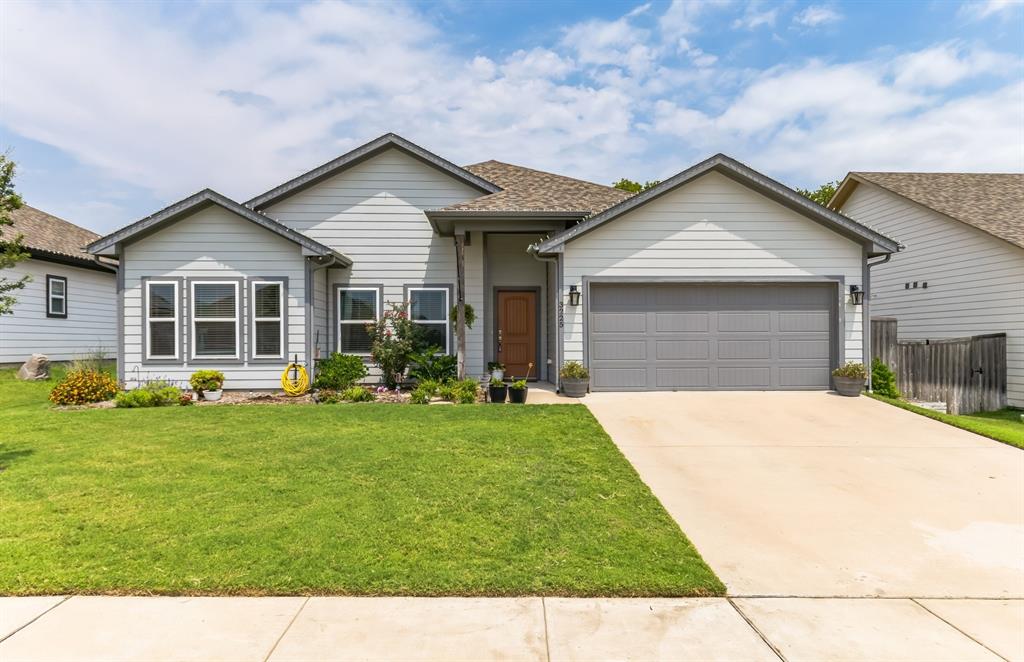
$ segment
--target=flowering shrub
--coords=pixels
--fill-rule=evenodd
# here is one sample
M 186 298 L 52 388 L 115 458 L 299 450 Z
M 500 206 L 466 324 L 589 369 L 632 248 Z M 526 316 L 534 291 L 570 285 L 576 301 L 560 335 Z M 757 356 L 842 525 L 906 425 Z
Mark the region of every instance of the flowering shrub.
M 56 405 L 74 405 L 105 401 L 115 397 L 119 389 L 118 382 L 107 373 L 93 370 L 72 370 L 52 390 L 49 396 L 50 401 Z
M 400 384 L 413 354 L 419 349 L 422 342 L 422 329 L 408 317 L 408 304 L 391 304 L 389 309 L 377 321 L 366 325 L 371 344 L 371 355 L 374 361 L 381 370 L 385 387 L 394 388 Z

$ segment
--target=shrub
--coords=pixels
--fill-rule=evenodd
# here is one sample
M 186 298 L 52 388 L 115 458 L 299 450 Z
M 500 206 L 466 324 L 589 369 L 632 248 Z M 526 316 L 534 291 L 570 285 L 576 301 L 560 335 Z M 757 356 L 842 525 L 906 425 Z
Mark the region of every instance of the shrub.
M 463 380 L 449 382 L 439 390 L 439 395 L 444 399 L 459 404 L 472 404 L 477 402 L 479 389 L 479 385 L 475 379 L 468 378 Z
M 410 402 L 413 404 L 429 404 L 433 395 L 429 390 L 422 387 L 423 386 L 419 386 L 410 392 Z
M 106 373 L 94 370 L 72 370 L 50 391 L 49 400 L 56 405 L 74 405 L 105 401 L 115 397 L 119 389 L 118 384 L 115 379 Z
M 225 378 L 222 372 L 214 370 L 199 370 L 192 374 L 189 381 L 192 389 L 200 393 L 207 391 L 214 391 L 222 388 Z
M 115 399 L 116 408 L 138 408 L 168 406 L 180 404 L 183 396 L 181 389 L 162 380 L 158 380 L 146 384 L 136 389 L 118 393 Z
M 896 378 L 892 370 L 882 361 L 877 357 L 872 360 L 872 377 L 871 379 L 873 392 L 879 395 L 895 399 L 900 397 L 900 393 L 897 387 Z
M 566 361 L 563 365 L 560 371 L 560 377 L 564 379 L 589 379 L 589 370 L 577 361 Z
M 179 396 L 179 400 L 178 402 L 180 406 L 190 406 L 194 404 L 194 401 L 191 395 L 187 393 L 183 393 Z
M 409 371 L 410 376 L 418 380 L 433 380 L 439 382 L 455 378 L 457 373 L 457 356 L 442 354 L 440 347 L 432 346 L 421 352 L 410 354 L 410 361 L 412 365 Z
M 375 396 L 372 390 L 366 388 L 361 386 L 350 386 L 342 391 L 340 395 L 341 399 L 350 402 L 370 402 L 375 400 Z
M 321 389 L 343 390 L 348 388 L 365 378 L 368 372 L 361 357 L 333 352 L 329 357 L 317 364 L 314 387 Z
M 341 396 L 338 391 L 327 389 L 321 389 L 315 394 L 316 402 L 323 404 L 335 404 L 342 401 Z
M 391 304 L 390 309 L 384 312 L 377 321 L 366 325 L 371 342 L 371 355 L 374 361 L 381 370 L 384 383 L 388 388 L 395 388 L 402 381 L 412 355 L 419 349 L 422 341 L 422 328 L 409 319 L 408 304 Z
M 832 375 L 836 377 L 840 377 L 856 379 L 866 379 L 867 375 L 864 365 L 862 363 L 854 362 L 849 362 L 842 366 L 832 371 Z

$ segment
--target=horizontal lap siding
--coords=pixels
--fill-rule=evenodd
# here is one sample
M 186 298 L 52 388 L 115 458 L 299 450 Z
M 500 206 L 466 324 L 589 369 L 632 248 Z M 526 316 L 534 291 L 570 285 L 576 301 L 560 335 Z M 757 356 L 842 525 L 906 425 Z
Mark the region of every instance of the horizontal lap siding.
M 450 284 L 454 290 L 456 282 L 456 262 L 453 238 L 435 236 L 423 210 L 447 205 L 481 196 L 480 192 L 397 150 L 389 150 L 271 206 L 265 211 L 268 215 L 301 232 L 342 252 L 354 261 L 350 269 L 329 269 L 326 286 L 332 298 L 335 285 L 383 285 L 385 303 L 403 301 L 406 286 L 424 284 Z M 484 306 L 482 282 L 482 240 L 475 234 L 465 252 L 466 272 L 466 300 L 481 316 Z M 483 324 L 479 322 L 467 332 L 466 365 L 470 375 L 483 372 Z M 329 304 L 329 336 L 335 340 L 333 300 Z
M 872 315 L 897 317 L 900 340 L 958 337 L 1001 332 L 1007 333 L 1007 358 L 1008 398 L 1011 405 L 1024 408 L 1024 250 L 967 225 L 917 205 L 874 185 L 859 183 L 842 207 L 842 212 L 899 240 L 906 247 L 888 263 L 872 268 Z M 928 288 L 905 289 L 905 282 L 928 282 Z
M 3 271 L 3 277 L 14 282 L 27 274 L 31 279 L 25 287 L 12 293 L 16 300 L 12 314 L 0 316 L 0 364 L 22 363 L 33 353 L 43 353 L 52 361 L 68 361 L 101 349 L 108 358 L 115 358 L 117 343 L 116 310 L 116 275 L 112 272 L 105 272 L 62 265 L 37 259 L 29 259 Z M 47 318 L 46 313 L 46 274 L 67 278 L 67 318 Z
M 563 299 L 567 302 L 570 285 L 581 286 L 584 276 L 663 277 L 710 279 L 714 278 L 763 280 L 767 277 L 844 276 L 846 286 L 862 283 L 862 246 L 717 173 L 709 173 L 565 245 Z M 848 304 L 844 295 L 845 321 L 841 342 L 845 360 L 863 360 L 861 308 Z M 583 307 L 565 306 L 564 360 L 583 360 L 584 332 Z
M 210 368 L 222 370 L 226 375 L 225 389 L 279 389 L 281 373 L 287 362 L 250 364 L 190 365 L 188 360 L 189 306 L 187 296 L 182 303 L 182 324 L 186 339 L 186 360 L 184 366 L 146 365 L 142 363 L 143 342 L 142 278 L 177 277 L 187 278 L 220 277 L 254 278 L 272 276 L 288 277 L 287 322 L 287 357 L 298 355 L 300 361 L 305 361 L 305 279 L 304 260 L 299 246 L 219 207 L 207 207 L 193 215 L 125 247 L 124 251 L 125 277 L 125 378 L 131 386 L 141 379 L 165 378 L 185 382 L 194 370 Z M 248 350 L 249 331 L 243 297 L 242 350 Z

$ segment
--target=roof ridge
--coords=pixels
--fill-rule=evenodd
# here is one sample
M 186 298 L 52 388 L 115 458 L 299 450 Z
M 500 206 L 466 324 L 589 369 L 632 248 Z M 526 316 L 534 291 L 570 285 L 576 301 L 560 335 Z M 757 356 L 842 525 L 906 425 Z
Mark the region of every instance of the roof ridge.
M 576 177 L 516 164 L 493 159 L 487 159 L 489 160 L 464 166 L 466 169 L 490 163 L 526 170 L 540 174 L 549 176 L 553 176 L 611 190 L 627 192 L 612 186 L 606 185 Z

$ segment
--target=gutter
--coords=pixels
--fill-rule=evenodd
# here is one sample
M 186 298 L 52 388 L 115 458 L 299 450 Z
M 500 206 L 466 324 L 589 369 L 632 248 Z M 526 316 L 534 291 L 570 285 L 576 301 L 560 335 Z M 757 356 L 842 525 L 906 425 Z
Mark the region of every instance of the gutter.
M 548 256 L 541 256 L 538 252 L 538 244 L 531 244 L 527 249 L 528 253 L 538 261 L 554 265 L 555 275 L 556 318 L 555 323 L 556 328 L 554 360 L 554 365 L 549 367 L 549 380 L 550 382 L 552 377 L 550 371 L 554 369 L 554 383 L 556 387 L 556 393 L 560 393 L 560 372 L 563 336 L 563 330 L 559 322 L 562 315 L 561 307 L 562 301 L 562 274 L 560 262 L 560 255 Z

